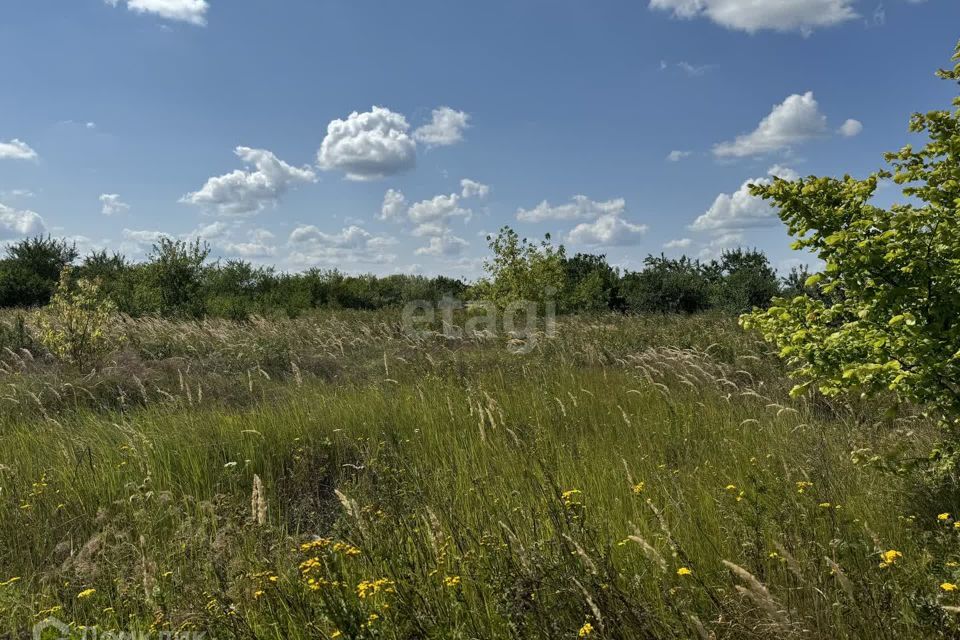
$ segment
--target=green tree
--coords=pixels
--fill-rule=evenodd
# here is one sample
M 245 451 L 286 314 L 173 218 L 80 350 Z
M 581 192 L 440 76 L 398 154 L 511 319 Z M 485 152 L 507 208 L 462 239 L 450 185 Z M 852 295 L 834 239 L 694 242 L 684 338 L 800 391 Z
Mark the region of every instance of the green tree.
M 766 255 L 755 249 L 739 249 L 727 250 L 722 253 L 720 260 L 715 263 L 710 270 L 717 274 L 714 285 L 714 306 L 733 312 L 745 312 L 757 307 L 763 308 L 768 307 L 772 299 L 780 293 L 780 282 Z
M 138 307 L 167 316 L 201 317 L 205 311 L 203 290 L 205 274 L 208 268 L 205 263 L 210 251 L 209 246 L 198 239 L 191 243 L 162 237 L 153 247 L 148 257 L 148 263 L 142 268 L 137 286 Z
M 703 265 L 684 256 L 678 259 L 672 259 L 662 255 L 658 257 L 650 255 L 645 259 L 643 271 L 627 273 L 620 282 L 620 289 L 627 309 L 633 312 L 691 313 L 708 309 L 711 304 L 711 281 Z
M 39 330 L 39 341 L 54 355 L 61 360 L 81 368 L 98 361 L 105 355 L 115 350 L 123 340 L 122 336 L 112 328 L 116 315 L 116 307 L 103 293 L 97 281 L 82 279 L 72 282 L 70 266 L 62 270 L 58 286 L 49 306 L 36 312 L 36 320 Z
M 49 302 L 57 285 L 62 270 L 76 259 L 78 255 L 75 246 L 64 240 L 59 240 L 48 237 L 39 236 L 25 239 L 10 245 L 6 249 L 6 258 L 0 261 L 0 307 L 23 307 L 42 306 Z
M 909 130 L 928 135 L 928 142 L 919 150 L 909 145 L 885 157 L 892 171 L 879 171 L 862 180 L 811 177 L 789 182 L 777 179 L 770 185 L 753 185 L 753 193 L 774 202 L 795 241 L 793 247 L 814 252 L 825 264 L 824 272 L 809 277 L 805 284 L 823 295 L 798 295 L 790 299 L 777 299 L 771 308 L 743 316 L 743 326 L 756 328 L 777 345 L 799 382 L 795 394 L 812 385 L 829 396 L 850 388 L 867 394 L 891 389 L 903 399 L 926 404 L 936 409 L 951 427 L 956 440 L 960 415 L 960 260 L 960 97 L 953 99 L 954 110 L 940 110 L 912 116 Z M 870 204 L 880 180 L 892 179 L 910 201 L 884 209 Z M 960 82 L 960 48 L 958 44 L 953 69 L 939 71 L 940 78 Z
M 504 226 L 496 237 L 487 237 L 493 256 L 483 263 L 489 277 L 475 288 L 475 294 L 490 299 L 499 306 L 505 306 L 513 302 L 526 301 L 545 303 L 564 290 L 566 284 L 565 251 L 562 245 L 557 247 L 552 244 L 549 234 L 539 244 L 520 237 L 510 226 Z

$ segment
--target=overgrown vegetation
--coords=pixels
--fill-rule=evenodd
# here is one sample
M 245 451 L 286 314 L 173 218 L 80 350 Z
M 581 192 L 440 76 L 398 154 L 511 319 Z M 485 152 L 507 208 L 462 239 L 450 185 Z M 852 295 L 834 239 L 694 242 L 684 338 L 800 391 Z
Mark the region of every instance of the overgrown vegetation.
M 473 284 L 447 277 L 348 275 L 335 271 L 312 270 L 291 274 L 237 260 L 211 261 L 209 248 L 202 243 L 160 239 L 143 263 L 132 263 L 121 255 L 94 251 L 71 268 L 77 281 L 99 281 L 107 298 L 124 314 L 137 317 L 147 315 L 181 318 L 219 317 L 243 321 L 254 315 L 295 317 L 314 308 L 371 310 L 398 307 L 417 300 L 437 301 L 446 296 L 464 300 L 490 300 L 502 306 L 521 301 L 555 305 L 560 312 L 697 312 L 715 308 L 736 312 L 766 306 L 773 297 L 786 289 L 761 251 L 740 249 L 724 252 L 720 259 L 704 263 L 686 258 L 647 257 L 645 270 L 625 273 L 610 266 L 604 255 L 580 254 L 568 257 L 563 246 L 554 246 L 549 238 L 534 244 L 507 227 L 489 241 L 492 255 L 486 264 L 486 276 Z M 63 241 L 40 237 L 9 245 L 6 260 L 0 260 L 0 307 L 33 307 L 49 303 L 64 268 L 78 261 L 75 249 Z
M 777 179 L 771 184 L 753 186 L 754 193 L 775 202 L 791 234 L 796 237 L 795 248 L 813 250 L 825 264 L 825 270 L 806 279 L 811 293 L 776 300 L 773 307 L 745 317 L 744 324 L 761 330 L 767 339 L 776 344 L 799 381 L 795 394 L 813 385 L 823 394 L 832 395 L 851 390 L 868 394 L 891 390 L 905 400 L 923 404 L 943 419 L 950 432 L 941 473 L 954 483 L 960 455 L 956 448 L 960 432 L 960 325 L 957 321 L 960 299 L 960 99 L 953 100 L 954 109 L 913 115 L 909 130 L 929 135 L 928 143 L 918 150 L 909 145 L 886 157 L 894 170 L 877 172 L 863 180 L 808 177 L 790 182 Z M 870 203 L 881 179 L 897 183 L 910 201 L 884 210 Z M 960 48 L 958 44 L 953 69 L 938 72 L 947 81 L 960 82 Z
M 128 337 L 94 375 L 51 361 L 41 350 L 3 352 L 0 433 L 0 627 L 17 637 L 51 614 L 79 629 L 162 631 L 204 630 L 216 638 L 772 638 L 953 637 L 960 629 L 956 621 L 960 500 L 952 493 L 931 493 L 901 462 L 929 449 L 937 425 L 905 407 L 890 415 L 886 403 L 788 397 L 789 387 L 777 359 L 726 315 L 561 318 L 557 334 L 522 355 L 505 349 L 510 336 L 410 337 L 399 329 L 396 312 L 327 312 L 298 319 L 251 322 L 132 320 L 118 328 Z

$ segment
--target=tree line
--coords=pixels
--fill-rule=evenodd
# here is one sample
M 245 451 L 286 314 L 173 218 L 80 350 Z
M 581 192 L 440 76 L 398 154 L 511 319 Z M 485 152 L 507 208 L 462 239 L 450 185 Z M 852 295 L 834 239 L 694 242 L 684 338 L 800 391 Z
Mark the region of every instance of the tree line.
M 315 308 L 377 309 L 401 306 L 415 300 L 437 300 L 447 295 L 460 299 L 491 299 L 502 305 L 520 299 L 539 301 L 552 300 L 561 312 L 664 312 L 693 313 L 715 308 L 736 312 L 767 306 L 772 298 L 800 289 L 807 274 L 795 272 L 781 280 L 762 251 L 739 249 L 724 252 L 719 259 L 707 261 L 649 255 L 640 271 L 620 270 L 610 265 L 604 255 L 580 253 L 567 257 L 564 246 L 553 246 L 548 237 L 537 244 L 521 238 L 508 226 L 489 239 L 492 255 L 483 278 L 471 283 L 445 276 L 397 275 L 347 275 L 337 270 L 312 269 L 294 274 L 240 260 L 210 260 L 210 247 L 198 240 L 190 242 L 161 238 L 142 262 L 131 261 L 121 254 L 98 250 L 81 257 L 73 243 L 50 237 L 33 237 L 8 245 L 0 262 L 0 307 L 32 308 L 49 304 L 64 269 L 71 266 L 71 280 L 96 282 L 102 294 L 121 312 L 133 316 L 153 315 L 194 318 L 209 316 L 243 319 L 252 315 L 282 314 L 292 317 Z

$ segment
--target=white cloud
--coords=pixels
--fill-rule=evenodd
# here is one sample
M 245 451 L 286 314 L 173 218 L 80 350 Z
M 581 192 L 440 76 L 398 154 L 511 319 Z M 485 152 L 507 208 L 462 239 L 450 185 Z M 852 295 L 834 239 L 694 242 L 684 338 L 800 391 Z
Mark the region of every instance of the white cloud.
M 691 151 L 677 150 L 673 150 L 668 154 L 666 159 L 670 162 L 677 162 L 693 154 Z
M 220 176 L 210 178 L 199 191 L 187 194 L 180 201 L 210 208 L 224 215 L 242 215 L 256 213 L 268 206 L 276 205 L 280 197 L 296 184 L 316 181 L 316 174 L 308 167 L 299 168 L 291 166 L 279 159 L 270 151 L 240 146 L 234 151 L 245 163 L 252 164 L 256 169 L 239 170 Z
M 103 215 L 110 216 L 125 213 L 131 209 L 129 205 L 121 200 L 119 194 L 101 194 L 99 197 L 102 207 L 101 211 Z
M 800 176 L 799 173 L 791 168 L 777 164 L 768 169 L 768 175 L 772 177 L 778 177 L 784 180 L 791 181 L 797 180 Z
M 546 199 L 531 210 L 518 209 L 516 216 L 518 220 L 526 222 L 540 222 L 548 220 L 586 220 L 593 219 L 606 215 L 619 215 L 625 211 L 626 204 L 623 198 L 614 199 L 602 202 L 593 201 L 583 195 L 574 195 L 571 203 L 555 206 L 550 205 Z
M 721 233 L 747 228 L 765 226 L 776 223 L 778 221 L 770 204 L 750 193 L 750 184 L 771 184 L 771 177 L 763 177 L 745 181 L 738 190 L 731 194 L 720 193 L 707 211 L 696 219 L 690 228 L 696 231 L 707 231 Z M 791 169 L 777 165 L 768 170 L 768 175 L 790 180 L 796 179 L 799 175 Z
M 862 132 L 863 126 L 861 122 L 855 119 L 847 119 L 839 129 L 838 132 L 845 137 L 852 137 L 856 136 Z
M 670 240 L 662 246 L 666 249 L 682 248 L 686 248 L 690 246 L 693 241 L 689 238 L 683 238 L 679 239 Z
M 784 32 L 797 31 L 807 35 L 817 28 L 832 26 L 859 17 L 853 7 L 854 0 L 651 0 L 649 5 L 651 9 L 671 11 L 675 17 L 687 19 L 705 17 L 726 28 L 752 33 L 766 29 Z
M 17 210 L 0 203 L 0 238 L 9 238 L 19 236 L 26 236 L 44 233 L 47 229 L 44 219 L 34 211 L 26 210 Z
M 408 211 L 408 217 L 413 222 L 419 224 L 434 222 L 444 224 L 454 217 L 467 217 L 471 216 L 471 211 L 460 206 L 460 196 L 456 193 L 447 195 L 442 194 L 429 199 L 412 204 Z
M 622 219 L 619 215 L 607 214 L 592 222 L 579 224 L 567 234 L 567 241 L 573 244 L 597 246 L 622 246 L 636 244 L 648 230 L 647 225 L 642 225 L 633 224 Z
M 464 198 L 471 198 L 473 197 L 484 198 L 490 193 L 490 186 L 465 178 L 460 181 L 462 190 L 461 195 Z
M 122 2 L 126 2 L 127 8 L 131 11 L 138 13 L 146 13 L 153 14 L 165 19 L 185 22 L 199 26 L 206 26 L 206 13 L 209 8 L 208 0 L 104 0 L 108 5 L 115 7 Z
M 276 247 L 264 242 L 251 241 L 252 242 L 227 242 L 220 246 L 225 254 L 232 257 L 247 258 L 259 258 L 275 256 L 277 251 Z
M 165 232 L 150 230 L 133 230 L 124 228 L 122 232 L 124 239 L 143 245 L 153 244 L 163 238 L 172 239 L 174 237 Z
M 382 220 L 397 220 L 403 215 L 406 209 L 406 199 L 404 195 L 400 190 L 388 189 L 385 193 L 379 217 Z
M 415 140 L 429 146 L 443 146 L 455 144 L 463 139 L 463 132 L 468 126 L 470 116 L 466 112 L 457 111 L 445 105 L 433 110 L 431 122 L 416 129 L 413 135 Z
M 434 236 L 430 238 L 427 246 L 416 249 L 415 255 L 430 255 L 440 257 L 452 257 L 461 255 L 464 249 L 470 245 L 467 241 L 449 232 L 444 232 L 442 235 Z
M 8 142 L 4 142 L 0 141 L 0 160 L 4 159 L 27 160 L 35 160 L 38 156 L 37 152 L 24 142 L 16 138 Z
M 229 228 L 227 224 L 221 221 L 214 222 L 200 226 L 183 236 L 183 239 L 190 239 L 213 240 L 222 238 L 227 235 Z
M 35 196 L 35 195 L 31 190 L 27 189 L 14 189 L 9 191 L 0 191 L 0 197 L 9 198 L 31 198 Z
M 826 117 L 820 113 L 818 104 L 811 91 L 802 95 L 794 94 L 788 97 L 780 104 L 774 106 L 770 114 L 764 118 L 753 132 L 739 136 L 732 142 L 724 142 L 714 146 L 713 153 L 719 157 L 743 157 L 774 152 L 825 134 L 827 130 Z
M 334 234 L 327 233 L 312 225 L 305 225 L 296 228 L 290 234 L 289 243 L 293 250 L 290 256 L 291 262 L 304 265 L 326 264 L 337 265 L 352 263 L 383 263 L 395 261 L 396 256 L 385 251 L 396 242 L 394 238 L 387 236 L 375 236 L 364 229 L 355 225 L 351 225 Z
M 362 113 L 352 112 L 346 120 L 336 119 L 329 123 L 326 135 L 317 156 L 318 166 L 326 170 L 342 170 L 350 180 L 373 180 L 400 173 L 412 169 L 416 164 L 416 142 L 408 134 L 409 126 L 404 116 L 382 107 L 374 106 L 371 111 Z

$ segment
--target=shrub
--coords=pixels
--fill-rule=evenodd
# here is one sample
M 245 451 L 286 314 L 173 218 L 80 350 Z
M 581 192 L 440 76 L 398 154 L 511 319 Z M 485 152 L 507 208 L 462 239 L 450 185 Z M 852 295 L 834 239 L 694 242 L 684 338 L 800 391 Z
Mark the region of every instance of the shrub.
M 806 295 L 777 299 L 770 309 L 743 316 L 743 326 L 758 328 L 768 340 L 776 344 L 798 381 L 794 394 L 812 385 L 828 396 L 852 389 L 868 395 L 890 390 L 903 399 L 927 404 L 935 409 L 951 427 L 954 443 L 960 435 L 960 329 L 955 317 L 960 304 L 960 218 L 960 96 L 953 101 L 956 111 L 942 110 L 912 116 L 910 130 L 929 134 L 929 142 L 918 151 L 909 145 L 885 156 L 893 171 L 879 171 L 860 181 L 847 175 L 841 179 L 810 177 L 790 182 L 778 179 L 768 185 L 753 185 L 753 193 L 774 202 L 795 241 L 794 248 L 812 250 L 826 265 L 824 272 L 809 277 L 804 285 L 817 289 L 823 296 Z M 870 204 L 880 181 L 892 178 L 911 202 L 883 209 Z M 954 69 L 938 73 L 947 80 L 960 81 L 960 48 L 958 44 Z
M 98 361 L 102 356 L 115 350 L 123 339 L 109 330 L 115 318 L 116 307 L 102 292 L 98 283 L 90 280 L 80 279 L 71 287 L 71 270 L 68 266 L 62 271 L 59 284 L 49 307 L 37 312 L 37 322 L 40 342 L 55 356 L 63 361 L 81 368 Z

